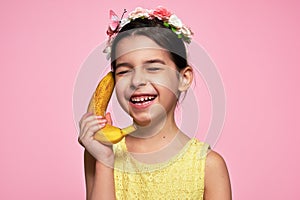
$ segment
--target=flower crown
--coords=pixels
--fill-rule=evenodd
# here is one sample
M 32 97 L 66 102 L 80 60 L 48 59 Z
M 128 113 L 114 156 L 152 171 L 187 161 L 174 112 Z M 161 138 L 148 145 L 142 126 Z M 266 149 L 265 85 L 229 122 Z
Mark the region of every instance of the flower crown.
M 139 7 L 137 7 L 134 11 L 130 12 L 127 18 L 123 18 L 123 15 L 127 12 L 124 8 L 124 12 L 120 20 L 117 15 L 111 10 L 110 9 L 110 14 L 111 22 L 108 28 L 107 33 L 108 37 L 109 37 L 107 42 L 106 47 L 103 52 L 108 54 L 107 55 L 107 59 L 109 59 L 110 58 L 111 48 L 112 43 L 116 36 L 123 27 L 127 24 L 134 20 L 139 18 L 143 19 L 147 19 L 151 20 L 156 18 L 157 19 L 161 21 L 162 21 L 164 26 L 170 29 L 180 38 L 185 42 L 188 44 L 191 42 L 192 37 L 193 33 L 190 29 L 191 28 L 186 27 L 177 16 L 169 11 L 163 7 L 160 6 L 153 10 L 146 9 Z

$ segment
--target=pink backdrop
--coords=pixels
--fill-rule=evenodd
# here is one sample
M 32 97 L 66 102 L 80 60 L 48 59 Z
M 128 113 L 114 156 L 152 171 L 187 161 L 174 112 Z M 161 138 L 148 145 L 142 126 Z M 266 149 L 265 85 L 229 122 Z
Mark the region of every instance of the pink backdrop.
M 131 10 L 138 5 L 152 8 L 162 4 L 177 14 L 185 23 L 190 25 L 196 34 L 195 38 L 209 53 L 221 73 L 226 91 L 227 101 L 227 115 L 222 134 L 215 148 L 226 159 L 231 177 L 234 199 L 298 199 L 300 195 L 299 189 L 300 167 L 299 144 L 300 134 L 299 120 L 300 106 L 299 84 L 300 46 L 299 34 L 300 4 L 296 1 L 214 1 L 203 1 L 189 0 L 173 2 L 164 0 L 148 1 L 101 1 L 12 1 L 0 3 L 1 45 L 0 73 L 1 101 L 1 134 L 0 151 L 1 155 L 0 186 L 0 199 L 74 199 L 84 199 L 84 186 L 82 149 L 77 142 L 77 133 L 73 122 L 72 101 L 73 84 L 80 66 L 91 50 L 105 39 L 108 10 L 112 8 L 119 14 L 125 8 Z

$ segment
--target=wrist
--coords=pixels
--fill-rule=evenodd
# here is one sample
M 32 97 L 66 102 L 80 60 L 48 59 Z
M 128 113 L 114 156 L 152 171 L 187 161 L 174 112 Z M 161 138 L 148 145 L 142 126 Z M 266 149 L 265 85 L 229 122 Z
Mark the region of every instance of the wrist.
M 102 170 L 109 169 L 107 168 L 113 169 L 114 167 L 114 155 L 104 160 L 96 160 L 95 165 L 96 169 Z

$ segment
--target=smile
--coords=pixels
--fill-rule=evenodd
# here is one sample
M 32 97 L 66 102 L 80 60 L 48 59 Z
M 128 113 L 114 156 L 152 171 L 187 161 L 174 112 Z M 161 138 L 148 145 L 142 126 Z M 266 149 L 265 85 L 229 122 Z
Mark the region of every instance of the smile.
M 145 95 L 141 96 L 134 96 L 130 98 L 130 102 L 136 105 L 144 105 L 148 104 L 156 98 L 156 96 L 154 95 Z

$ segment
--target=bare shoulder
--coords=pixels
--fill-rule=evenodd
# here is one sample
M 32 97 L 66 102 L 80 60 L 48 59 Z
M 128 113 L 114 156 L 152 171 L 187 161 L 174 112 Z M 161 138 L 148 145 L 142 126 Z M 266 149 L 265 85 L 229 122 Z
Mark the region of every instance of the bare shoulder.
M 206 169 L 212 169 L 217 170 L 224 169 L 224 167 L 227 168 L 226 165 L 225 161 L 221 155 L 215 151 L 211 150 L 210 149 L 207 155 L 206 162 Z
M 206 200 L 209 199 L 209 200 L 220 199 L 229 200 L 232 198 L 231 195 L 231 188 L 228 170 L 226 164 L 226 163 L 222 156 L 218 153 L 212 150 L 210 150 L 208 154 L 206 159 L 205 170 L 205 191 L 204 196 Z

